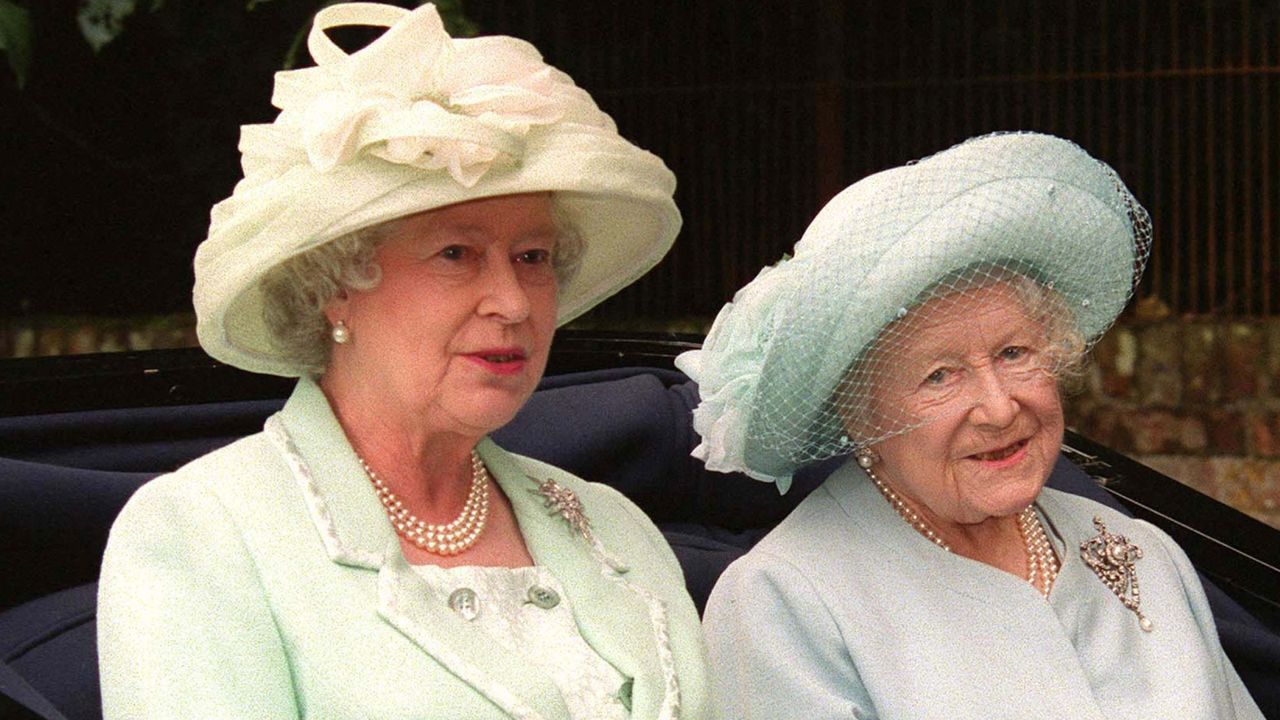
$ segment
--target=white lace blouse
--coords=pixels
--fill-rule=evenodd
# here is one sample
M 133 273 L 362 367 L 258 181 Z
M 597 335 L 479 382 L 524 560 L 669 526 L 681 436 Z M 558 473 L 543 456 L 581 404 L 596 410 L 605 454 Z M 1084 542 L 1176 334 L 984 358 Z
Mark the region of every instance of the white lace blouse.
M 568 598 L 558 580 L 547 567 L 533 566 L 512 568 L 471 566 L 444 568 L 433 565 L 415 565 L 414 570 L 443 597 L 448 597 L 450 606 L 463 622 L 476 623 L 508 649 L 547 674 L 560 691 L 570 717 L 576 719 L 625 720 L 630 717 L 630 681 L 589 646 L 578 630 Z

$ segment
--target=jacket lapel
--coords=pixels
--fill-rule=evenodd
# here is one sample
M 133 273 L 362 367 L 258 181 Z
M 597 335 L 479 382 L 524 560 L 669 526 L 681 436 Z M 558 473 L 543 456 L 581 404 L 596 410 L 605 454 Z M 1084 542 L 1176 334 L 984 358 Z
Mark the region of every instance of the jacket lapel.
M 578 628 L 589 646 L 633 682 L 631 689 L 631 717 L 636 718 L 658 718 L 664 705 L 676 706 L 676 689 L 664 669 L 671 667 L 667 642 L 665 608 L 660 601 L 627 579 L 628 569 L 608 547 L 589 541 L 560 514 L 546 506 L 545 497 L 539 490 L 539 482 L 552 479 L 565 486 L 565 473 L 548 468 L 547 477 L 529 475 L 521 462 L 486 439 L 476 447 L 489 470 L 509 499 L 529 551 L 537 564 L 549 567 L 561 583 L 568 596 Z M 583 509 L 588 518 L 617 508 L 594 508 L 587 504 Z M 665 648 L 668 655 L 665 662 L 662 655 Z

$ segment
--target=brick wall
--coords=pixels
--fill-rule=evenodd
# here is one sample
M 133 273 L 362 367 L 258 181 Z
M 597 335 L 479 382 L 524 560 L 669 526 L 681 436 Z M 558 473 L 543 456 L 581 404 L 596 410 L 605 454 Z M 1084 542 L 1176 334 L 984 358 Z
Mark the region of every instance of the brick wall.
M 1113 328 L 1095 349 L 1083 389 L 1067 398 L 1067 424 L 1089 437 L 1121 451 L 1158 470 L 1280 528 L 1280 318 L 1183 318 L 1130 319 Z

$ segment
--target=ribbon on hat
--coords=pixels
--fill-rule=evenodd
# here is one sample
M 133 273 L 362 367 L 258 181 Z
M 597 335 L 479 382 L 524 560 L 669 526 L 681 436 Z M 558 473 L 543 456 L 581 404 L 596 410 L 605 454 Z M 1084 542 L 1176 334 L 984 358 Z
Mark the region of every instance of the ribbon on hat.
M 289 164 L 281 154 L 305 153 L 307 163 L 322 173 L 367 156 L 429 170 L 446 170 L 459 184 L 470 188 L 497 162 L 516 162 L 523 154 L 525 137 L 532 127 L 567 121 L 614 131 L 613 121 L 565 74 L 546 64 L 534 46 L 509 36 L 454 40 L 449 36 L 435 7 L 429 4 L 411 10 L 372 3 L 347 3 L 326 7 L 316 15 L 307 46 L 317 66 L 278 73 L 272 103 L 282 111 L 272 125 L 245 126 L 241 144 L 246 180 L 253 185 L 252 172 L 280 173 Z M 348 55 L 324 31 L 347 24 L 389 28 L 380 37 L 362 50 Z

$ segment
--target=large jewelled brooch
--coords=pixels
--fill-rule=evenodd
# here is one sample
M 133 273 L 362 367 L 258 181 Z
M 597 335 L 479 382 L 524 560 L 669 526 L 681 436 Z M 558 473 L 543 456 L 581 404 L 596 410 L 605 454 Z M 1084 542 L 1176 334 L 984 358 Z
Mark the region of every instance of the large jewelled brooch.
M 567 523 L 571 529 L 579 534 L 588 541 L 592 539 L 590 523 L 585 513 L 582 503 L 574 492 L 550 479 L 537 481 L 538 489 L 530 491 L 543 496 L 544 506 L 550 509 L 550 515 L 560 515 Z
M 1154 625 L 1142 612 L 1139 584 L 1134 564 L 1143 554 L 1141 548 L 1131 543 L 1123 536 L 1110 533 L 1100 517 L 1095 517 L 1093 523 L 1099 534 L 1081 543 L 1080 550 L 1082 559 L 1099 578 L 1117 597 L 1123 605 L 1137 616 L 1140 628 L 1149 633 Z

